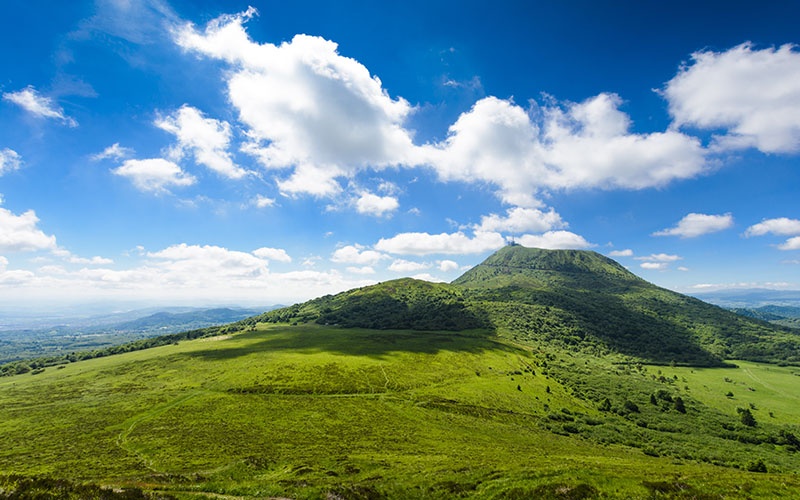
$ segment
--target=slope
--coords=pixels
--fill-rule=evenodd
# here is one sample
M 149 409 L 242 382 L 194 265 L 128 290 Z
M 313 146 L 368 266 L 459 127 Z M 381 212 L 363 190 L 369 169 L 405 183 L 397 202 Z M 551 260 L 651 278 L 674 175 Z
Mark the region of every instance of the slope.
M 788 329 L 743 317 L 693 298 L 658 287 L 636 276 L 615 261 L 591 251 L 534 249 L 515 245 L 503 248 L 450 284 L 437 284 L 411 279 L 396 280 L 324 297 L 258 316 L 249 322 L 312 322 L 349 327 L 456 331 L 483 328 L 487 335 L 499 335 L 525 345 L 555 344 L 561 347 L 601 355 L 616 353 L 632 359 L 665 364 L 674 363 L 707 366 L 722 365 L 725 359 L 744 359 L 769 362 L 800 363 L 800 338 Z
M 272 322 L 313 322 L 338 326 L 383 329 L 447 330 L 458 331 L 491 326 L 486 318 L 466 302 L 461 290 L 446 284 L 429 282 L 408 278 L 403 278 L 352 290 L 335 295 L 330 295 L 278 310 L 265 313 L 252 319 L 253 323 L 261 321 Z
M 524 341 L 552 341 L 583 348 L 593 346 L 599 353 L 606 349 L 653 362 L 715 365 L 726 359 L 746 359 L 770 362 L 799 362 L 800 358 L 800 339 L 788 329 L 745 318 L 699 300 L 658 287 L 639 278 L 611 259 L 591 251 L 534 249 L 517 246 L 509 246 L 497 252 L 452 283 L 464 290 L 465 296 L 487 312 L 498 330 Z
M 647 372 L 616 366 L 602 359 L 528 349 L 476 333 L 397 330 L 391 331 L 260 324 L 246 331 L 74 363 L 35 375 L 25 374 L 0 380 L 0 486 L 7 489 L 8 475 L 49 476 L 128 489 L 136 486 L 181 498 L 479 498 L 763 498 L 800 496 L 800 483 L 793 473 L 800 465 L 800 455 L 788 449 L 797 430 L 778 420 L 769 423 L 765 410 L 753 411 L 760 423 L 755 429 L 739 425 L 736 411 L 716 411 L 690 395 L 701 386 L 683 388 L 651 378 Z M 683 414 L 665 402 L 680 395 L 686 403 Z M 596 403 L 589 389 L 608 395 L 608 408 Z M 581 389 L 574 379 L 585 372 L 593 387 Z M 764 466 L 770 474 L 753 474 L 742 469 Z M 647 403 L 651 394 L 658 394 L 658 405 Z

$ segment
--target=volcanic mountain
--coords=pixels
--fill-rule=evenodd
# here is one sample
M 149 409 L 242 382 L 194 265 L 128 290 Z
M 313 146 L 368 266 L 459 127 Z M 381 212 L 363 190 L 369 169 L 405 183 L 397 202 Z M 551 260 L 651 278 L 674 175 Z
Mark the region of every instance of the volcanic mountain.
M 592 251 L 570 250 L 549 250 L 510 245 L 498 251 L 451 283 L 432 283 L 408 278 L 389 281 L 313 300 L 258 316 L 254 320 L 268 322 L 315 322 L 320 324 L 380 329 L 451 330 L 481 329 L 531 346 L 544 342 L 598 354 L 614 352 L 649 362 L 717 366 L 724 359 L 743 359 L 772 362 L 800 362 L 800 340 L 791 330 L 741 316 L 691 297 L 662 288 L 641 279 L 613 260 Z

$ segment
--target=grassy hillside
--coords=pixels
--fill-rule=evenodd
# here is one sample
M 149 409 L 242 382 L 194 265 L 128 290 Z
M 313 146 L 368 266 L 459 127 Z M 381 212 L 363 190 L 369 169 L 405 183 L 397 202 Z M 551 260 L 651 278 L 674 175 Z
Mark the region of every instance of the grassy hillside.
M 769 362 L 800 363 L 800 338 L 792 330 L 743 317 L 721 308 L 653 285 L 636 276 L 611 259 L 591 251 L 531 249 L 519 246 L 510 246 L 502 249 L 449 285 L 409 279 L 396 280 L 317 299 L 262 315 L 252 321 L 283 322 L 303 322 L 378 329 L 403 328 L 422 330 L 460 330 L 485 327 L 504 337 L 530 345 L 557 344 L 565 348 L 602 355 L 616 353 L 647 362 L 716 366 L 731 358 Z
M 261 315 L 252 321 L 281 322 L 305 322 L 314 321 L 318 324 L 379 329 L 451 330 L 455 331 L 486 327 L 489 323 L 479 312 L 470 307 L 459 289 L 445 284 L 434 283 L 408 278 L 390 281 L 341 293 L 334 296 L 330 295 Z
M 542 351 L 488 336 L 486 331 L 450 332 L 384 331 L 327 327 L 258 324 L 256 329 L 49 368 L 37 375 L 26 374 L 0 379 L 0 475 L 48 476 L 121 488 L 137 488 L 182 498 L 208 498 L 214 494 L 256 499 L 271 496 L 298 498 L 669 498 L 764 498 L 800 496 L 800 483 L 795 474 L 800 462 L 791 440 L 798 432 L 795 419 L 776 406 L 771 417 L 766 416 L 774 400 L 762 387 L 787 385 L 795 376 L 790 368 L 776 368 L 772 378 L 746 392 L 736 388 L 736 406 L 755 407 L 756 427 L 744 426 L 736 409 L 711 400 L 700 389 L 718 376 L 682 381 L 685 368 L 620 366 L 603 359 L 555 350 Z M 746 372 L 720 368 L 718 378 L 744 379 Z M 684 413 L 674 408 L 678 396 L 685 402 Z
M 0 449 L 0 495 L 24 497 L 23 488 L 59 491 L 109 492 L 129 498 L 450 498 L 800 498 L 800 398 L 794 393 L 799 368 L 755 363 L 759 360 L 797 362 L 798 337 L 790 332 L 651 285 L 599 253 L 579 251 L 549 251 L 508 246 L 449 285 L 402 279 L 321 298 L 226 325 L 38 363 L 0 366 Z

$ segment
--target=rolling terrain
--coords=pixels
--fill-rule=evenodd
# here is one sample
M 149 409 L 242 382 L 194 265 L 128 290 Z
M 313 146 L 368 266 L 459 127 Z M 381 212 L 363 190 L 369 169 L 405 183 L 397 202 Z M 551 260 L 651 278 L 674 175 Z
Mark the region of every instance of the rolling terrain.
M 508 246 L 451 284 L 398 280 L 314 300 L 166 342 L 157 347 L 48 366 L 31 373 L 0 378 L 0 493 L 17 491 L 50 477 L 121 498 L 734 498 L 788 498 L 800 496 L 800 397 L 796 394 L 798 339 L 790 330 L 755 321 L 648 284 L 595 252 L 549 251 Z
M 58 318 L 53 324 L 43 325 L 35 325 L 25 328 L 14 327 L 0 330 L 0 364 L 31 358 L 51 356 L 71 352 L 101 349 L 142 339 L 234 322 L 261 312 L 251 309 L 214 308 L 210 309 L 182 308 L 173 308 L 175 310 L 135 311 L 82 318 Z

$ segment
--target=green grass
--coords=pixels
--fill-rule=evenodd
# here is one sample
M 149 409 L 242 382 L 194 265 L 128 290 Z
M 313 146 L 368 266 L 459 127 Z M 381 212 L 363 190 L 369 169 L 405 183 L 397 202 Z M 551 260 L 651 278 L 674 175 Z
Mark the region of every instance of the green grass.
M 594 498 L 719 498 L 771 498 L 800 496 L 800 481 L 794 473 L 800 464 L 793 454 L 773 444 L 746 444 L 710 437 L 709 446 L 730 446 L 738 467 L 750 456 L 763 456 L 771 472 L 764 474 L 713 465 L 672 453 L 668 443 L 676 440 L 689 447 L 699 434 L 639 428 L 636 419 L 673 425 L 699 422 L 704 411 L 715 418 L 735 410 L 736 402 L 713 399 L 715 374 L 733 373 L 736 380 L 750 373 L 764 381 L 751 395 L 774 399 L 795 380 L 792 370 L 750 363 L 730 371 L 659 368 L 686 377 L 689 391 L 669 383 L 670 392 L 687 394 L 688 416 L 646 407 L 646 393 L 666 385 L 651 378 L 658 368 L 619 368 L 608 360 L 514 344 L 479 330 L 464 332 L 381 331 L 310 326 L 259 325 L 256 330 L 90 360 L 0 379 L 0 475 L 51 476 L 81 482 L 163 491 L 181 498 L 207 498 L 207 494 L 261 497 L 325 498 L 329 493 L 345 498 Z M 609 396 L 618 407 L 625 396 L 635 399 L 643 411 L 633 416 L 600 411 L 596 400 Z M 775 406 L 774 429 L 796 422 L 797 413 L 790 402 Z M 652 442 L 625 446 L 628 435 Z M 660 457 L 646 455 L 646 445 L 659 450 Z M 700 389 L 709 385 L 708 398 Z M 769 406 L 765 398 L 755 404 Z
M 659 369 L 670 376 L 678 375 L 682 387 L 687 386 L 692 396 L 709 406 L 728 413 L 735 413 L 737 407 L 751 408 L 758 421 L 768 423 L 800 425 L 800 393 L 797 389 L 800 382 L 800 367 L 785 367 L 735 360 L 736 368 L 715 369 L 678 367 L 673 368 L 663 367 L 649 369 L 654 373 Z M 732 393 L 731 397 L 725 395 Z

